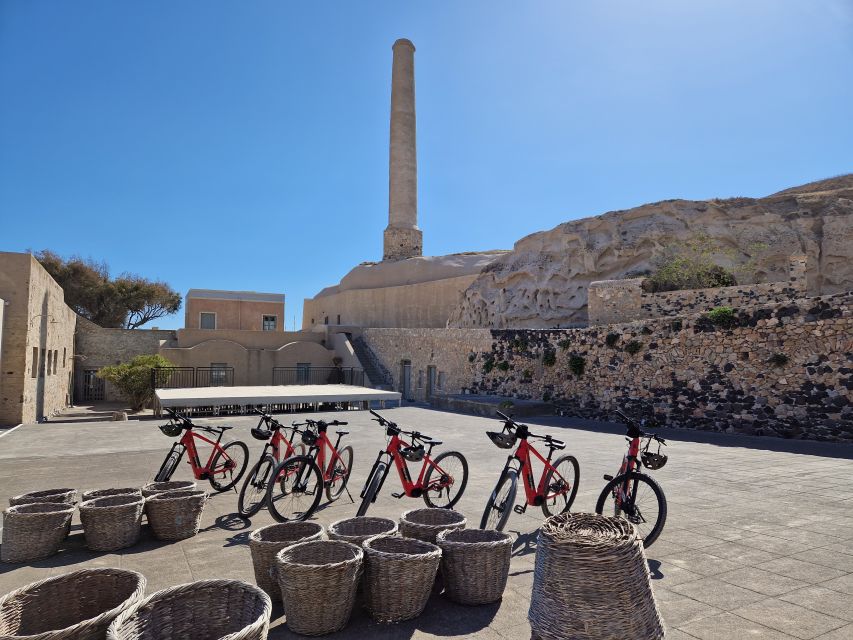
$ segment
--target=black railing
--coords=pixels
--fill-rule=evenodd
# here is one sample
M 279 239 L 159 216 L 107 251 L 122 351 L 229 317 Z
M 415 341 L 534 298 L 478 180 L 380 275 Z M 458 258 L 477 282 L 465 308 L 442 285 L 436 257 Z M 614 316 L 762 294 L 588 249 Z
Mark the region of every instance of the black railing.
M 198 367 L 196 370 L 196 387 L 226 386 L 234 386 L 234 371 L 233 367 Z
M 219 386 L 234 386 L 234 367 L 159 367 L 152 369 L 152 385 L 154 389 L 175 388 L 185 388 Z
M 311 385 L 344 384 L 358 386 L 364 386 L 364 372 L 362 368 L 344 367 L 273 367 L 273 385 Z

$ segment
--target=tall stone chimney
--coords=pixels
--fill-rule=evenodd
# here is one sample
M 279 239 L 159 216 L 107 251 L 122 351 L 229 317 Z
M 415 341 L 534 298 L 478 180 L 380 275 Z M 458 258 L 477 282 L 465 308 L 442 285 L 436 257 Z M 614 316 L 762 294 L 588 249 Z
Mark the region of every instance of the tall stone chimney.
M 417 224 L 417 173 L 414 71 L 414 56 L 415 48 L 412 42 L 406 39 L 399 39 L 393 44 L 392 87 L 390 128 L 389 199 L 389 223 L 384 232 L 384 243 L 383 260 L 397 260 L 422 255 L 422 233 Z

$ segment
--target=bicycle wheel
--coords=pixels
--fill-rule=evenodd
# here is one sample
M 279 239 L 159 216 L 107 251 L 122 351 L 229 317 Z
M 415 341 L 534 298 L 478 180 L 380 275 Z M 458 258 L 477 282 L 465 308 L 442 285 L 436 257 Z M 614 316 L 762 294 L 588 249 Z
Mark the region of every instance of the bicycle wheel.
M 423 498 L 428 507 L 452 508 L 460 499 L 467 485 L 468 473 L 468 466 L 467 461 L 461 453 L 454 451 L 449 451 L 441 454 L 432 461 L 426 473 L 424 480 L 424 489 Z
M 373 474 L 367 482 L 362 502 L 356 514 L 359 517 L 365 515 L 370 505 L 374 502 L 383 482 L 387 466 L 384 462 L 380 462 L 376 467 Z
M 338 452 L 340 459 L 335 459 L 330 462 L 330 477 L 325 490 L 327 498 L 330 502 L 337 500 L 346 488 L 352 469 L 354 454 L 351 446 L 348 446 Z
M 633 471 L 614 477 L 604 488 L 597 501 L 596 513 L 616 516 L 624 518 L 635 525 L 645 547 L 651 546 L 660 534 L 666 521 L 667 505 L 663 490 L 657 482 L 649 476 Z M 619 493 L 619 489 L 625 489 L 626 500 L 617 505 L 615 494 Z
M 518 478 L 517 470 L 508 467 L 501 476 L 487 503 L 480 525 L 480 529 L 494 529 L 501 532 L 504 528 L 514 505 L 516 497 Z
M 184 448 L 181 446 L 176 447 L 174 446 L 167 455 L 154 479 L 155 482 L 165 482 L 170 480 L 176 469 L 184 452 Z
M 293 456 L 284 460 L 274 472 L 268 485 L 267 502 L 270 513 L 279 522 L 305 520 L 312 514 L 319 504 L 323 486 L 322 475 L 315 461 L 309 456 Z
M 256 463 L 249 472 L 241 488 L 238 500 L 238 513 L 244 517 L 250 517 L 258 512 L 263 506 L 267 496 L 267 490 L 268 484 L 276 465 L 273 455 L 267 454 Z
M 548 517 L 568 511 L 573 503 L 578 490 L 579 478 L 579 465 L 575 457 L 567 455 L 560 458 L 552 465 L 553 469 L 549 470 L 545 480 L 544 487 L 545 495 L 541 506 L 545 516 Z
M 221 492 L 231 489 L 238 483 L 247 468 L 249 453 L 248 448 L 242 441 L 233 441 L 223 446 L 221 450 L 217 450 L 208 470 L 210 483 L 214 490 Z

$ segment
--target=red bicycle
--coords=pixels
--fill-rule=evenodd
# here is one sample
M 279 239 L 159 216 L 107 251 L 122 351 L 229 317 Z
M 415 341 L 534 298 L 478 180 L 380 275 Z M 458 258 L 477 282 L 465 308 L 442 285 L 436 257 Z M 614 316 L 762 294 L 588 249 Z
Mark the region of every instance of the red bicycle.
M 617 410 L 616 414 L 626 422 L 627 428 L 628 451 L 624 457 L 619 472 L 616 477 L 605 474 L 604 478 L 608 483 L 601 492 L 596 505 L 596 513 L 600 514 L 605 513 L 624 518 L 634 524 L 645 547 L 649 547 L 659 536 L 664 526 L 667 515 L 667 503 L 662 488 L 654 479 L 642 472 L 642 465 L 654 471 L 661 468 L 667 463 L 668 457 L 660 453 L 660 445 L 666 446 L 666 441 L 655 434 L 642 431 L 637 423 Z M 653 440 L 657 442 L 657 453 L 650 452 L 649 448 Z M 641 451 L 641 440 L 648 439 Z
M 174 442 L 155 477 L 155 482 L 164 482 L 170 480 L 185 452 L 189 453 L 188 460 L 196 480 L 208 480 L 213 488 L 219 492 L 225 491 L 235 486 L 245 471 L 248 461 L 248 447 L 241 441 L 231 441 L 224 445 L 220 444 L 224 433 L 232 428 L 228 426 L 209 427 L 195 424 L 187 417 L 182 415 L 170 408 L 164 408 L 170 418 L 169 423 L 158 428 L 168 437 L 177 437 L 183 431 L 183 435 L 178 442 Z M 200 440 L 210 445 L 212 449 L 206 463 L 202 466 L 195 440 Z M 195 431 L 203 431 L 217 436 L 215 441 L 201 435 Z
M 281 460 L 296 455 L 303 455 L 306 450 L 304 445 L 300 443 L 294 446 L 292 442 L 297 432 L 297 427 L 293 426 L 289 439 L 282 432 L 287 428 L 270 415 L 256 409 L 252 411 L 260 416 L 258 425 L 251 430 L 251 435 L 258 440 L 265 441 L 264 448 L 258 461 L 249 471 L 240 491 L 238 502 L 238 513 L 245 517 L 250 517 L 258 512 L 264 506 L 268 493 L 269 480 Z
M 452 508 L 461 497 L 467 484 L 468 472 L 467 460 L 460 452 L 447 451 L 432 459 L 430 455 L 433 447 L 443 443 L 416 431 L 403 431 L 397 425 L 371 410 L 374 420 L 386 429 L 386 434 L 390 439 L 385 450 L 380 451 L 361 493 L 362 501 L 356 516 L 364 516 L 370 506 L 375 500 L 388 474 L 391 460 L 395 463 L 404 491 L 392 495 L 396 498 L 409 497 L 422 497 L 429 507 Z M 417 481 L 412 481 L 407 462 L 423 462 Z M 401 440 L 400 435 L 411 437 L 411 444 Z
M 503 531 L 512 509 L 521 515 L 529 505 L 541 507 L 546 517 L 567 511 L 571 506 L 576 496 L 579 482 L 579 465 L 575 457 L 568 455 L 561 457 L 552 465 L 551 461 L 554 451 L 565 449 L 565 443 L 548 435 L 542 436 L 531 433 L 526 425 L 517 423 L 501 412 L 496 413 L 505 422 L 501 432 L 487 432 L 488 436 L 497 447 L 510 450 L 518 441 L 518 448 L 508 458 L 497 484 L 488 501 L 479 528 Z M 531 452 L 543 463 L 544 467 L 538 483 L 534 481 Z M 528 442 L 529 438 L 541 439 L 549 449 L 548 458 L 544 457 Z M 523 480 L 526 499 L 524 505 L 515 505 L 519 474 Z
M 309 448 L 306 454 L 289 456 L 279 465 L 268 483 L 267 503 L 270 512 L 277 521 L 306 520 L 318 507 L 323 487 L 330 503 L 337 500 L 346 488 L 351 473 L 354 455 L 351 445 L 338 450 L 341 439 L 348 431 L 336 431 L 338 438 L 333 446 L 327 435 L 328 426 L 345 426 L 348 422 L 315 420 L 307 420 L 303 423 L 293 423 L 294 435 L 300 433 L 302 443 Z M 303 431 L 298 427 L 306 427 Z

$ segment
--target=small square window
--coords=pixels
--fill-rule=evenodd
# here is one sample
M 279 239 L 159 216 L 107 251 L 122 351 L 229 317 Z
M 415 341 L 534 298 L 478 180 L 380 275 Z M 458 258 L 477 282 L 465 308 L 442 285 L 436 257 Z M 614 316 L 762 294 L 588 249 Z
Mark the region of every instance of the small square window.
M 265 331 L 276 331 L 277 319 L 277 315 L 263 315 L 262 320 L 262 329 Z
M 216 314 L 212 312 L 200 312 L 200 323 L 199 325 L 201 329 L 216 329 Z

